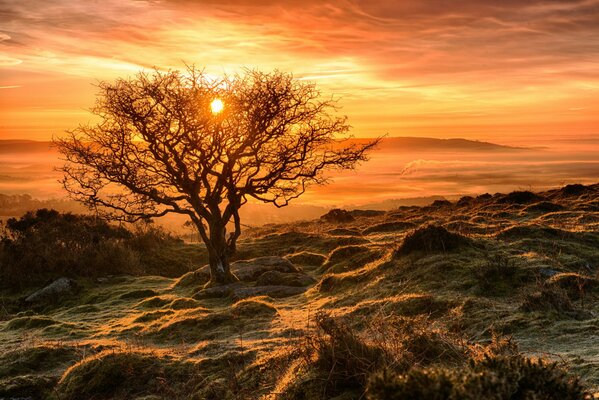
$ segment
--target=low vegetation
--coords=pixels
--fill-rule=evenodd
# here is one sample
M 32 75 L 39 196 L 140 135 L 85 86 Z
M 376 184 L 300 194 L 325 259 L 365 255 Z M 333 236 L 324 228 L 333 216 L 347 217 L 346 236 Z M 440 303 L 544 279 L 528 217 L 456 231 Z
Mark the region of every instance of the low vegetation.
M 240 239 L 237 258 L 230 267 L 240 280 L 227 286 L 203 287 L 210 277 L 200 246 L 183 243 L 149 224 L 125 229 L 92 218 L 42 210 L 6 222 L 2 240 L 0 306 L 0 398 L 67 399 L 259 399 L 263 400 L 336 399 L 590 399 L 599 392 L 599 355 L 595 349 L 599 307 L 599 207 L 599 186 L 572 185 L 540 193 L 523 192 L 468 197 L 456 203 L 441 203 L 428 207 L 403 207 L 388 212 L 338 211 L 316 221 L 251 228 Z M 31 304 L 23 299 L 62 276 L 72 280 L 76 291 L 54 303 Z
M 182 254 L 178 254 L 185 243 L 161 229 L 150 224 L 142 224 L 127 228 L 114 225 L 92 216 L 58 212 L 54 210 L 40 209 L 34 212 L 29 212 L 18 218 L 11 218 L 6 221 L 0 241 L 0 289 L 21 289 L 53 280 L 64 276 L 74 278 L 96 278 L 111 275 L 159 275 L 176 277 L 190 270 L 194 262 L 201 262 L 203 258 L 200 249 L 185 249 Z

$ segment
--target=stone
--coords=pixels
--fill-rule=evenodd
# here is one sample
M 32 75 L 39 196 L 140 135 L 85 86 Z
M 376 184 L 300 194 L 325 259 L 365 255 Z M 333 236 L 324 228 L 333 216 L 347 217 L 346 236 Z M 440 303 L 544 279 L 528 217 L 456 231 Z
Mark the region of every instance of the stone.
M 48 301 L 54 301 L 58 300 L 68 294 L 71 294 L 77 290 L 77 286 L 76 282 L 71 279 L 63 277 L 56 280 L 49 285 L 35 292 L 26 298 L 24 302 L 31 303 L 36 303 Z
M 258 277 L 255 283 L 259 286 L 292 286 L 299 287 L 308 286 L 315 283 L 315 279 L 308 275 L 303 273 L 285 273 L 278 271 L 267 271 Z

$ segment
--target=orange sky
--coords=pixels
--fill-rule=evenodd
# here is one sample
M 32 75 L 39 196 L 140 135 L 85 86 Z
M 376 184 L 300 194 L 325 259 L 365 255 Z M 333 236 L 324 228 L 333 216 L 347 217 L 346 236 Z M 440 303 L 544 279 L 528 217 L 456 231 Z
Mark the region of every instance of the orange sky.
M 312 0 L 281 2 L 262 0 L 199 1 L 185 0 L 112 0 L 94 1 L 0 0 L 0 138 L 47 139 L 90 119 L 86 109 L 93 105 L 95 81 L 130 75 L 143 68 L 182 68 L 184 62 L 206 67 L 209 73 L 235 72 L 243 67 L 291 71 L 299 78 L 316 81 L 324 92 L 340 96 L 344 114 L 349 115 L 356 136 L 392 135 L 401 136 L 466 137 L 505 143 L 515 140 L 556 135 L 599 134 L 599 0 L 391 1 Z

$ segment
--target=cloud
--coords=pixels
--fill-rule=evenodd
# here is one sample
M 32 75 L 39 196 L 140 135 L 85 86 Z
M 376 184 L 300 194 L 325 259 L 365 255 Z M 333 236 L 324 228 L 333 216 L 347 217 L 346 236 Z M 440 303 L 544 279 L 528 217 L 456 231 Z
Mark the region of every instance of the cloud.
M 366 2 L 355 0 L 304 1 L 244 0 L 221 1 L 211 0 L 107 0 L 100 3 L 90 2 L 27 0 L 18 1 L 0 0 L 1 50 L 0 68 L 12 67 L 22 75 L 14 83 L 25 85 L 32 75 L 53 74 L 53 80 L 86 78 L 90 82 L 129 75 L 142 68 L 181 68 L 184 62 L 205 66 L 210 73 L 234 72 L 243 67 L 292 71 L 301 79 L 316 81 L 325 92 L 341 97 L 359 134 L 444 135 L 444 129 L 476 135 L 508 129 L 533 129 L 540 131 L 582 120 L 587 130 L 598 127 L 599 85 L 599 49 L 596 39 L 599 35 L 599 0 L 505 0 L 448 2 L 444 0 L 413 1 L 375 0 Z M 567 110 L 586 107 L 575 114 Z

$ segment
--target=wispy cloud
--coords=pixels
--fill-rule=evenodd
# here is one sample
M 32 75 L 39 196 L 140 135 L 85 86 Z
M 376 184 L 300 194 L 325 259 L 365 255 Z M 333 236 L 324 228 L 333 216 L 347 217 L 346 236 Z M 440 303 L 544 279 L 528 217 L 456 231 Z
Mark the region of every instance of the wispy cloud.
M 93 96 L 93 88 L 73 93 L 82 83 L 128 75 L 142 68 L 181 68 L 184 62 L 205 66 L 210 73 L 235 72 L 242 67 L 277 68 L 294 72 L 300 79 L 315 80 L 326 91 L 342 97 L 345 110 L 359 134 L 440 135 L 460 133 L 467 136 L 513 135 L 519 132 L 558 133 L 583 126 L 586 132 L 599 129 L 599 23 L 599 0 L 507 0 L 446 2 L 441 0 L 413 1 L 377 0 L 373 1 L 341 0 L 295 2 L 235 0 L 226 2 L 213 0 L 112 0 L 89 2 L 26 0 L 20 1 L 0 0 L 0 69 L 11 81 L 42 93 L 61 81 L 72 107 L 86 107 Z

